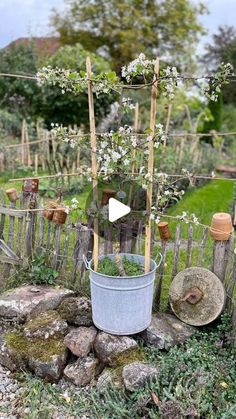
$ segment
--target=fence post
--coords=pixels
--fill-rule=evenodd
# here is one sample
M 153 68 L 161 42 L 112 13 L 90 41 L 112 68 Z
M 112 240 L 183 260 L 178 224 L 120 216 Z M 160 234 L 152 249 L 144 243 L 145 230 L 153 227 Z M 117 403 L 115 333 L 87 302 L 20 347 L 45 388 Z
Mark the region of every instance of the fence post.
M 226 270 L 229 258 L 229 252 L 231 241 L 232 240 L 224 241 L 219 241 L 215 240 L 213 250 L 213 260 L 212 271 L 224 284 L 225 282 L 225 278 Z

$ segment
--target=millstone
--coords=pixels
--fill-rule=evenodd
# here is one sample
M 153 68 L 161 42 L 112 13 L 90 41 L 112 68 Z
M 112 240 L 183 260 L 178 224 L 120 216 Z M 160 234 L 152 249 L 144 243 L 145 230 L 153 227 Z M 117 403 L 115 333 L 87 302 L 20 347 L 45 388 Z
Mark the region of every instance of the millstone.
M 176 275 L 171 284 L 169 294 L 171 308 L 177 317 L 184 322 L 190 325 L 196 326 L 200 326 L 208 324 L 215 320 L 221 313 L 225 305 L 226 295 L 224 287 L 219 278 L 213 273 L 207 269 L 198 267 L 192 267 L 183 270 Z

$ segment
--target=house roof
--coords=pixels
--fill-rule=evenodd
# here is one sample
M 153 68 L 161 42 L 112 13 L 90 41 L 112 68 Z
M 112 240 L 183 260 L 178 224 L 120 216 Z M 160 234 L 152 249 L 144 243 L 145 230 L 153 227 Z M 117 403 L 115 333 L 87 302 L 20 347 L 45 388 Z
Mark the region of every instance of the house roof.
M 59 38 L 55 37 L 21 37 L 23 38 L 19 38 L 7 45 L 4 49 L 8 49 L 19 45 L 30 46 L 28 45 L 33 45 L 34 48 L 37 56 L 50 56 L 54 54 L 60 46 Z

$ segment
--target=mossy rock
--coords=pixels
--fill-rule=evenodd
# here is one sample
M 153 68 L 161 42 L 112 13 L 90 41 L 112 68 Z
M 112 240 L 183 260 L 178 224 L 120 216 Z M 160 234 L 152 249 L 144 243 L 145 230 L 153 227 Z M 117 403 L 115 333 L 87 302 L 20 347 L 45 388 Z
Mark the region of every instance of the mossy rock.
M 30 369 L 32 371 L 38 376 L 44 378 L 49 381 L 58 381 L 66 364 L 67 354 L 67 349 L 63 342 L 63 338 L 59 339 L 52 337 L 48 339 L 36 338 L 30 339 L 24 336 L 23 329 L 18 331 L 13 331 L 6 333 L 4 338 L 9 353 L 13 361 L 19 366 L 23 366 Z
M 17 331 L 15 332 L 10 332 L 5 335 L 5 340 L 8 346 L 11 351 L 16 357 L 20 357 L 24 359 L 34 358 L 44 362 L 49 362 L 54 355 L 61 355 L 65 352 L 66 348 L 63 342 L 63 339 L 58 339 L 50 338 L 46 340 L 38 338 L 31 339 L 25 338 L 23 331 Z
M 42 338 L 47 339 L 50 337 L 59 338 L 63 336 L 67 333 L 68 329 L 68 325 L 67 325 L 66 321 L 61 318 L 57 311 L 53 310 L 49 310 L 49 311 L 42 313 L 36 317 L 33 318 L 26 323 L 23 330 L 25 337 L 30 338 Z
M 89 299 L 85 297 L 69 297 L 63 301 L 57 309 L 57 310 L 60 315 L 62 319 L 66 320 L 69 324 L 73 325 L 82 326 L 89 326 L 93 325 L 92 318 L 92 312 L 91 303 Z

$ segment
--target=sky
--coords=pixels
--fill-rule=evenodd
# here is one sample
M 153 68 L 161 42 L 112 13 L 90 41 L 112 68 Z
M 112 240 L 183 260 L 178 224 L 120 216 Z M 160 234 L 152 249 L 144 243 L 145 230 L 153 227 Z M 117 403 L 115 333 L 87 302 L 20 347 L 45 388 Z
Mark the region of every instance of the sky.
M 48 26 L 48 22 L 51 10 L 55 6 L 58 10 L 63 10 L 64 0 L 0 0 L 0 14 L 1 18 L 0 33 L 0 49 L 12 41 L 20 37 L 35 36 L 50 35 L 50 29 Z M 208 36 L 202 39 L 200 47 L 202 51 L 205 42 L 209 40 L 212 33 L 216 32 L 219 25 L 235 25 L 236 11 L 236 0 L 204 0 L 210 10 L 210 14 L 201 18 L 201 20 L 208 31 Z

